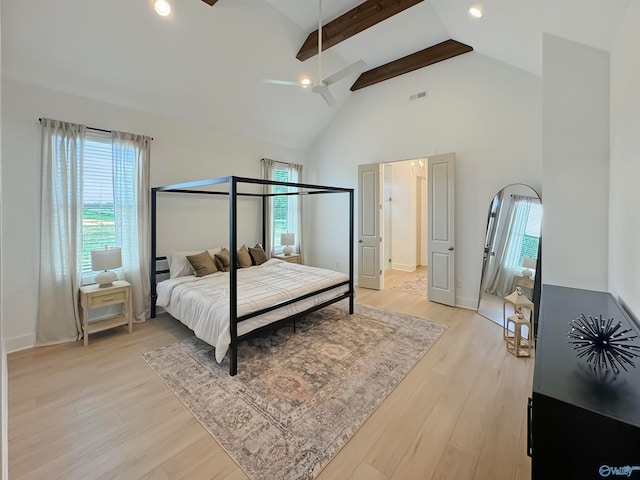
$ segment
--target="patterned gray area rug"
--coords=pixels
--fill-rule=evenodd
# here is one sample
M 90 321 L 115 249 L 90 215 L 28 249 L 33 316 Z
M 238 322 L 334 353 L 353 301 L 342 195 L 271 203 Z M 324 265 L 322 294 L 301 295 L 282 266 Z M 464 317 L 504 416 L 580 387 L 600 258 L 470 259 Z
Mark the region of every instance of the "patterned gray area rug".
M 391 287 L 391 289 L 403 292 L 426 297 L 427 295 L 427 275 L 418 275 L 412 279 L 401 283 L 395 286 Z
M 269 335 L 244 341 L 239 346 L 238 374 L 232 378 L 228 373 L 228 357 L 219 365 L 215 360 L 212 347 L 194 337 L 144 354 L 143 358 L 252 480 L 306 480 L 315 478 L 331 459 L 346 443 L 446 329 L 445 325 L 406 315 L 359 305 L 351 316 L 342 305 L 335 305 L 310 314 L 296 323 L 296 332 L 288 325 Z

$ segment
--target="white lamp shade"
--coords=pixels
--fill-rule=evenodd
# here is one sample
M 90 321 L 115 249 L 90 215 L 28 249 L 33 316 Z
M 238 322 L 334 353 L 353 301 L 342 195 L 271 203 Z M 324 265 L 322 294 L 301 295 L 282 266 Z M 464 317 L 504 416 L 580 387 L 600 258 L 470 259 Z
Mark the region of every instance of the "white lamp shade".
M 293 249 L 289 246 L 295 243 L 295 237 L 294 233 L 282 233 L 281 235 L 280 244 L 285 246 L 283 249 L 283 253 L 286 255 L 291 255 L 293 251 Z
M 295 242 L 295 237 L 294 233 L 282 233 L 281 235 L 280 244 L 283 245 L 290 246 L 288 245 L 293 245 Z
M 122 265 L 121 248 L 111 248 L 107 249 L 97 249 L 91 251 L 91 267 L 93 271 L 104 271 L 112 269 L 120 268 Z
M 121 252 L 121 248 L 106 248 L 104 249 L 91 250 L 91 267 L 93 271 L 102 271 L 95 278 L 95 282 L 98 283 L 100 288 L 110 287 L 117 278 L 116 273 L 107 270 L 119 268 L 122 266 Z

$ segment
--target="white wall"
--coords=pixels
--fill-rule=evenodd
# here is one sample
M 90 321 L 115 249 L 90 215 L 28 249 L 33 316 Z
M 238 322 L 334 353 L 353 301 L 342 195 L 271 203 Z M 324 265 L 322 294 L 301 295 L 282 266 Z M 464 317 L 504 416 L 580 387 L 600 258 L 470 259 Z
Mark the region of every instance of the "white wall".
M 543 35 L 543 173 L 542 283 L 605 291 L 608 287 L 608 272 L 609 124 L 609 57 L 608 53 L 551 35 Z
M 4 316 L 2 310 L 4 295 L 2 291 L 2 263 L 1 258 L 3 249 L 2 232 L 2 208 L 3 204 L 2 191 L 2 154 L 0 149 L 0 477 L 4 480 L 8 479 L 8 381 L 7 358 L 4 330 Z M 2 99 L 1 88 L 2 82 L 0 79 L 0 109 L 2 104 Z M 2 143 L 1 139 L 2 127 L 2 123 L 0 118 L 0 148 Z
M 428 179 L 424 177 L 419 178 L 420 184 L 420 202 L 419 217 L 417 220 L 419 228 L 418 236 L 420 240 L 419 257 L 419 264 L 422 266 L 428 266 Z M 424 159 L 426 165 L 427 159 Z
M 355 92 L 309 151 L 309 181 L 357 188 L 357 164 L 389 162 L 400 159 L 423 158 L 433 154 L 456 152 L 456 269 L 458 305 L 475 308 L 477 303 L 487 209 L 495 194 L 506 184 L 522 182 L 541 190 L 541 83 L 540 78 L 477 53 L 472 52 Z M 329 248 L 332 234 L 319 226 L 306 237 L 314 239 L 313 245 L 307 244 L 307 255 L 320 263 L 324 262 L 331 267 L 336 260 L 345 265 L 346 253 Z M 338 218 L 339 210 L 322 207 L 314 212 L 318 225 L 328 224 Z M 409 102 L 409 95 L 427 90 L 427 97 Z
M 412 176 L 411 165 L 410 161 L 392 163 L 392 174 L 391 233 L 392 251 L 391 256 L 393 269 L 405 271 L 414 271 L 416 267 L 416 227 L 415 182 Z
M 640 201 L 638 197 L 638 182 L 640 178 L 640 81 L 640 57 L 637 52 L 637 47 L 640 43 L 640 2 L 630 2 L 611 56 L 611 137 L 609 226 L 609 287 L 611 292 L 621 297 L 634 312 L 636 316 L 640 316 Z
M 155 115 L 11 81 L 3 80 L 2 85 L 2 148 L 3 168 L 2 185 L 4 202 L 2 225 L 2 285 L 4 333 L 8 351 L 28 347 L 34 343 L 37 302 L 39 235 L 39 162 L 40 132 L 38 117 L 49 117 L 99 128 L 120 130 L 152 136 L 151 159 L 151 185 L 155 186 L 186 181 L 232 175 L 255 177 L 260 175 L 260 158 L 268 157 L 287 162 L 304 163 L 304 158 L 300 151 Z M 193 204 L 188 211 L 184 202 L 179 199 L 165 206 L 175 214 L 173 222 L 159 217 L 159 236 L 159 254 L 166 253 L 168 248 L 204 248 L 212 244 L 225 244 L 228 221 L 225 214 L 222 221 L 211 220 L 211 200 Z M 191 219 L 198 219 L 207 226 L 184 232 Z M 246 238 L 239 237 L 240 242 L 257 241 L 250 233 Z M 255 230 L 257 222 L 252 220 L 246 231 Z M 178 205 L 184 209 L 177 212 Z

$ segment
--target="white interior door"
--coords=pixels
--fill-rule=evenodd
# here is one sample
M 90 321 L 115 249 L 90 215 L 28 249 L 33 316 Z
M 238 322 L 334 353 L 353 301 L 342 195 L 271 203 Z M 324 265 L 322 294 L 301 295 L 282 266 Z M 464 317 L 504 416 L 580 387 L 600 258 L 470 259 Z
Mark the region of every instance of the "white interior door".
M 358 287 L 381 290 L 383 286 L 383 278 L 381 268 L 381 237 L 380 233 L 381 223 L 380 218 L 381 214 L 380 195 L 380 164 L 375 164 L 358 165 Z
M 455 154 L 451 153 L 428 157 L 428 210 L 428 300 L 448 305 L 455 306 L 455 167 Z

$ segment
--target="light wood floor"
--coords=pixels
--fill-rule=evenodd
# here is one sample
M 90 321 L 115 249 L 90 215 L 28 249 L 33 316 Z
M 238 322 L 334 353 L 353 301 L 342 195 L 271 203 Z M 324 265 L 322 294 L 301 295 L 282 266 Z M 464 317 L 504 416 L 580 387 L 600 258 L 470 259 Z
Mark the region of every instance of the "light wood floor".
M 92 335 L 86 349 L 80 342 L 13 353 L 9 357 L 9 468 L 11 480 L 26 479 L 190 479 L 247 480 L 246 476 L 143 361 L 140 354 L 189 336 L 190 332 L 168 316 L 164 315 L 135 327 L 131 335 L 123 329 Z M 471 311 L 430 303 L 418 296 L 389 289 L 412 275 L 391 270 L 386 275 L 386 289 L 382 292 L 358 289 L 356 302 L 407 313 L 448 324 L 446 332 L 319 476 L 317 480 L 427 480 L 431 479 L 530 480 L 530 460 L 526 455 L 526 404 L 532 385 L 533 359 L 516 358 L 505 351 L 501 327 Z

